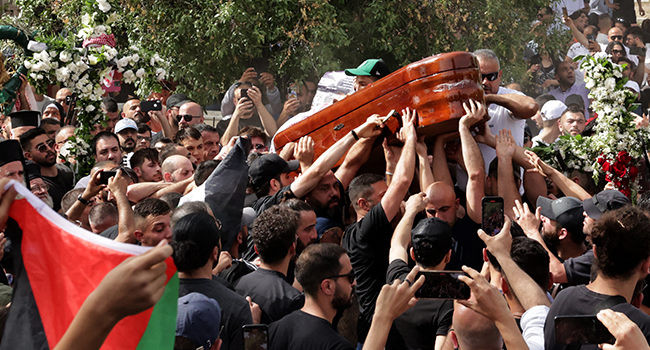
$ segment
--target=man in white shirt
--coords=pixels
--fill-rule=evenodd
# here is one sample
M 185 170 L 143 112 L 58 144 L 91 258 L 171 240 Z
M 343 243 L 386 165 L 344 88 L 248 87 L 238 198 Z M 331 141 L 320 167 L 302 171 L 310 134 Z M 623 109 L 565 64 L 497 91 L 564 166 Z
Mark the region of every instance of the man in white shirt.
M 543 128 L 538 135 L 532 138 L 533 147 L 540 146 L 545 146 L 554 143 L 560 135 L 560 132 L 557 121 L 561 116 L 567 107 L 563 102 L 555 100 L 546 102 L 541 110 L 541 115 Z

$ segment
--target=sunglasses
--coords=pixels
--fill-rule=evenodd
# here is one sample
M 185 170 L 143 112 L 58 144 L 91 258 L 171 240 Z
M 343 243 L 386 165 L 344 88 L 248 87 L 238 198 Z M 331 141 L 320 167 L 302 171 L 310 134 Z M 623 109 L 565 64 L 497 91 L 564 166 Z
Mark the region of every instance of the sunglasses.
M 353 285 L 355 278 L 354 270 L 351 270 L 348 274 L 331 276 L 324 279 L 337 279 L 342 277 L 346 277 L 351 285 L 352 283 Z
M 188 114 L 184 115 L 177 115 L 176 118 L 177 122 L 179 122 L 180 123 L 183 118 L 186 122 L 188 122 L 192 121 L 193 118 L 198 118 Z
M 625 52 L 622 50 L 612 50 L 612 53 L 621 54 L 621 55 Z
M 497 72 L 499 71 L 487 74 L 482 74 L 482 80 L 488 79 L 486 80 L 490 81 L 494 81 L 498 78 L 499 72 Z
M 615 35 L 611 36 L 611 39 L 615 41 L 620 41 L 624 38 L 623 37 L 622 35 Z
M 56 140 L 51 139 L 43 143 L 40 144 L 35 147 L 39 152 L 44 153 L 46 152 L 48 148 L 54 149 L 55 141 Z
M 144 140 L 149 142 L 151 141 L 151 137 L 137 136 L 137 140 L 140 141 Z

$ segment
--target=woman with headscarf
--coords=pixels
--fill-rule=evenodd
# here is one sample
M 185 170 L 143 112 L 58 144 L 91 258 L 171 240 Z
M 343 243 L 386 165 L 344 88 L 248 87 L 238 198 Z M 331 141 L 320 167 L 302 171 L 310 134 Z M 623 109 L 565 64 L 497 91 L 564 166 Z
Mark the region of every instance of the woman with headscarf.
M 42 118 L 55 118 L 60 121 L 62 121 L 61 122 L 63 126 L 63 117 L 65 114 L 62 105 L 55 101 L 44 105 L 44 106 L 42 110 Z

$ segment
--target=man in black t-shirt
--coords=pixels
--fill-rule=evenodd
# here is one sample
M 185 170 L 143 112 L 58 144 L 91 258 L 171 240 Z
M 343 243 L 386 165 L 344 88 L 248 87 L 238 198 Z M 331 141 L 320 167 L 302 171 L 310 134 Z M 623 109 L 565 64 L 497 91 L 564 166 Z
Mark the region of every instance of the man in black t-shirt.
M 305 291 L 305 304 L 302 308 L 271 324 L 269 328 L 269 350 L 310 350 L 314 349 L 331 350 L 353 350 L 354 348 L 347 340 L 337 333 L 331 322 L 337 313 L 352 306 L 355 281 L 354 274 L 350 261 L 344 249 L 334 244 L 314 244 L 306 248 L 296 262 L 296 277 Z
M 586 286 L 569 287 L 559 294 L 552 305 L 546 320 L 544 332 L 546 349 L 567 349 L 571 346 L 555 343 L 555 317 L 566 315 L 590 315 L 595 316 L 600 309 L 608 308 L 625 314 L 640 327 L 646 338 L 650 338 L 650 317 L 629 303 L 634 299 L 635 288 L 640 281 L 646 278 L 650 265 L 650 237 L 647 233 L 647 229 L 650 225 L 650 219 L 641 211 L 631 206 L 627 206 L 620 209 L 605 213 L 594 225 L 591 234 L 593 245 L 594 263 L 598 269 L 598 274 L 593 282 Z M 583 345 L 580 349 L 597 349 L 598 345 Z
M 48 191 L 53 200 L 54 205 L 53 208 L 57 212 L 61 207 L 61 201 L 64 195 L 74 187 L 74 176 L 71 170 L 65 165 L 56 163 L 56 151 L 54 148 L 55 141 L 50 139 L 43 128 L 36 128 L 27 131 L 20 136 L 21 145 L 25 153 L 25 158 L 32 161 L 40 166 L 41 175 L 44 181 L 49 187 Z
M 356 292 L 359 300 L 360 313 L 357 328 L 357 333 L 360 344 L 364 342 L 371 323 L 376 301 L 380 291 L 385 282 L 386 271 L 388 267 L 387 259 L 393 230 L 390 223 L 398 213 L 402 201 L 408 190 L 413 178 L 415 165 L 415 145 L 417 137 L 414 125 L 415 111 L 407 111 L 402 117 L 403 124 L 404 146 L 393 176 L 390 185 L 386 184 L 383 177 L 375 174 L 363 174 L 356 177 L 351 183 L 349 189 L 349 196 L 357 216 L 357 222 L 348 227 L 345 233 L 342 244 L 349 254 L 358 284 Z
M 450 259 L 452 251 L 452 234 L 451 227 L 441 219 L 435 218 L 428 218 L 420 221 L 414 230 L 410 231 L 416 215 L 426 207 L 428 201 L 423 192 L 410 197 L 406 205 L 406 211 L 395 230 L 391 243 L 389 259 L 390 264 L 386 275 L 387 283 L 391 283 L 397 279 L 404 280 L 410 271 L 408 264 L 408 255 L 424 270 L 443 270 Z M 394 320 L 392 328 L 387 340 L 386 349 L 439 349 L 445 341 L 447 333 L 451 325 L 454 306 L 452 300 L 430 299 L 422 299 L 413 307 Z M 410 242 L 412 246 L 409 252 Z
M 260 258 L 260 265 L 258 269 L 240 278 L 235 287 L 236 292 L 244 297 L 250 296 L 254 303 L 259 304 L 262 311 L 261 323 L 267 324 L 279 320 L 290 313 L 301 308 L 304 303 L 304 295 L 285 281 L 289 265 L 295 255 L 296 243 L 296 235 L 300 220 L 299 214 L 292 209 L 280 206 L 274 206 L 264 211 L 255 221 L 252 228 L 252 239 Z
M 221 324 L 225 327 L 221 333 L 222 349 L 244 349 L 242 325 L 254 323 L 252 317 L 249 304 L 244 298 L 213 279 L 212 269 L 218 260 L 220 254 L 219 241 L 221 234 L 213 217 L 205 213 L 193 213 L 185 216 L 175 222 L 172 237 L 172 245 L 174 249 L 173 258 L 179 273 L 179 295 L 183 296 L 193 292 L 198 292 L 216 300 L 222 308 Z

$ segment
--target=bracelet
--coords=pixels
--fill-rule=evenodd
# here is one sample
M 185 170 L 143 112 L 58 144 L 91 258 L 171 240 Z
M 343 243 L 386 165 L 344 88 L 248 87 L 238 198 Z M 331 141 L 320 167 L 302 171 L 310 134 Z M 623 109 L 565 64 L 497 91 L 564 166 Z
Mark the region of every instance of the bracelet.
M 354 130 L 351 130 L 351 133 L 355 140 L 358 141 L 359 139 L 359 137 Z
M 386 171 L 385 174 L 391 176 L 395 175 L 394 174 L 390 172 Z
M 82 194 L 80 194 L 77 198 L 78 201 L 87 206 L 88 205 L 90 204 L 90 201 L 87 200 L 82 197 Z

